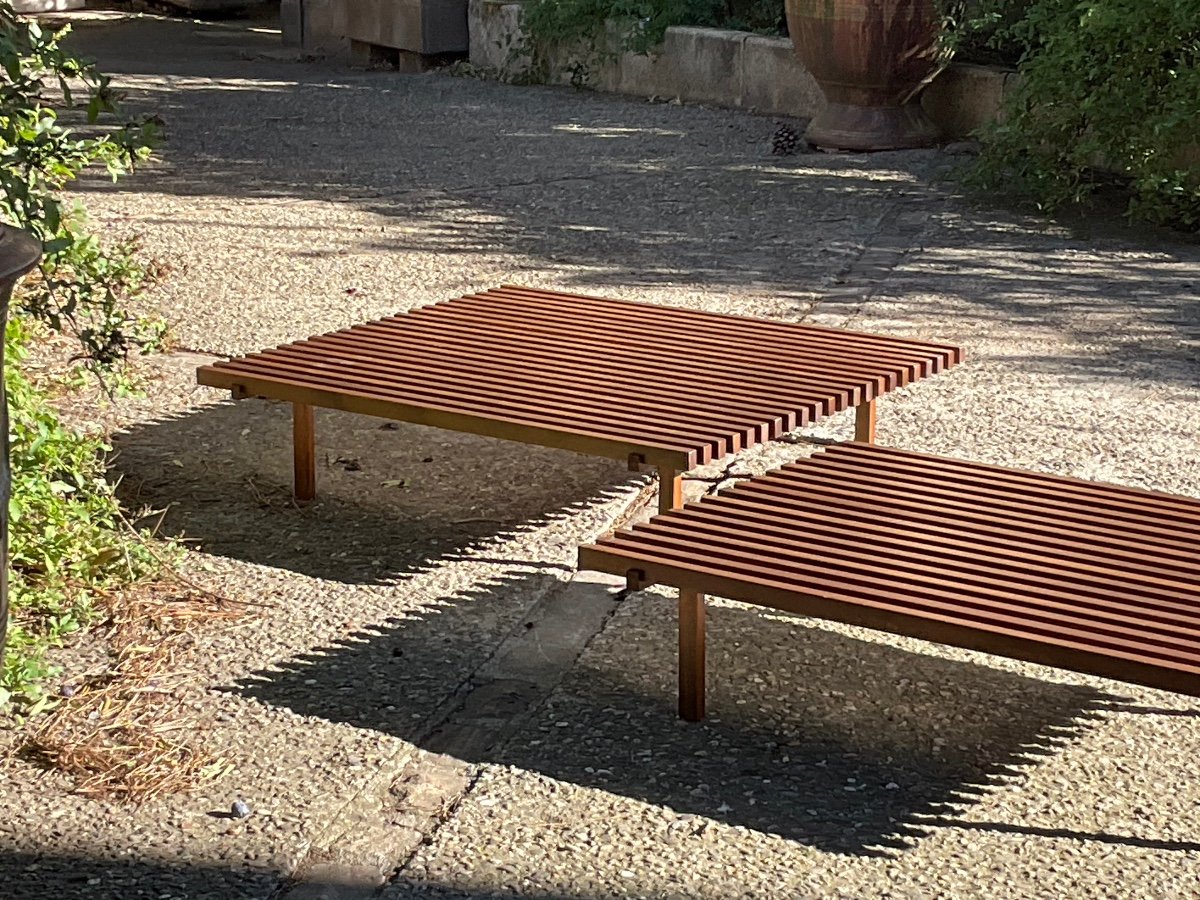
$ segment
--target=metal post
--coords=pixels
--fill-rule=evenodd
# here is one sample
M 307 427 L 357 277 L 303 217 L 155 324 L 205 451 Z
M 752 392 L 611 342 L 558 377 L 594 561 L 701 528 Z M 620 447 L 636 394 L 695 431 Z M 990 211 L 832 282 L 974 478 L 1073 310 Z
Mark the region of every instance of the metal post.
M 3 343 L 0 343 L 0 543 L 0 666 L 3 660 L 8 620 L 8 511 L 11 492 L 11 476 L 8 441 L 9 429 L 7 399 L 3 380 L 4 353 Z M 42 256 L 41 243 L 25 232 L 7 225 L 0 225 L 0 327 L 6 334 L 8 307 L 12 292 L 18 279 L 36 265 Z

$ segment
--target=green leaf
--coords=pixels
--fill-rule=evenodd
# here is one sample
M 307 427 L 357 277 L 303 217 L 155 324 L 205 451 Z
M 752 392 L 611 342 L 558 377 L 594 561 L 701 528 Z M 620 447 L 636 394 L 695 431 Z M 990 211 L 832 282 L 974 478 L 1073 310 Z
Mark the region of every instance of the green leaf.
M 105 481 L 101 442 L 73 431 L 56 418 L 49 399 L 21 372 L 29 335 L 24 316 L 33 317 L 54 329 L 79 335 L 86 365 L 112 379 L 116 391 L 125 383 L 119 367 L 128 348 L 158 341 L 162 332 L 124 309 L 150 281 L 133 242 L 98 240 L 78 202 L 65 200 L 60 192 L 91 167 L 105 166 L 118 173 L 148 155 L 154 130 L 149 120 L 114 129 L 102 119 L 116 108 L 117 95 L 92 63 L 75 58 L 57 43 L 66 30 L 51 34 L 39 25 L 15 16 L 9 3 L 0 1 L 0 64 L 7 79 L 0 79 L 0 215 L 42 241 L 43 255 L 38 277 L 22 281 L 4 337 L 8 363 L 3 374 L 9 397 L 13 491 L 9 504 L 12 615 L 7 649 L 0 672 L 0 704 L 22 704 L 25 715 L 44 711 L 53 703 L 41 686 L 53 670 L 46 661 L 46 650 L 90 622 L 96 593 L 152 571 L 157 562 L 136 544 L 127 544 L 111 487 Z M 59 111 L 73 105 L 81 83 L 87 91 L 87 119 L 98 126 L 77 134 L 63 124 Z

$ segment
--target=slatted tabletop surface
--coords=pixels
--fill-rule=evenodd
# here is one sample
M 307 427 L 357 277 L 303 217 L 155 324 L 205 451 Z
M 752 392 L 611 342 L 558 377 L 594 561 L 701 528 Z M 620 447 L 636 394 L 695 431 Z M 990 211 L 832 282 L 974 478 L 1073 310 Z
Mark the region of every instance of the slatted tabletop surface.
M 806 614 L 1200 696 L 1200 500 L 947 459 L 865 444 L 844 444 L 675 511 L 580 550 L 580 567 L 622 574 L 638 569 L 644 583 L 661 583 Z
M 683 470 L 789 431 L 816 418 L 870 401 L 887 391 L 940 371 L 962 360 L 959 348 L 896 338 L 517 287 L 501 287 L 200 368 L 199 383 L 240 392 L 622 458 L 633 452 Z

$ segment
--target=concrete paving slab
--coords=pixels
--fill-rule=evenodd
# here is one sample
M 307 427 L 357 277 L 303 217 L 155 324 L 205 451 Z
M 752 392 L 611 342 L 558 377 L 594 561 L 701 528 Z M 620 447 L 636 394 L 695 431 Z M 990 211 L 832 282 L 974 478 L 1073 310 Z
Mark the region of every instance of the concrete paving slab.
M 745 114 L 434 75 L 360 73 L 277 58 L 272 22 L 225 26 L 138 18 L 82 28 L 75 40 L 128 90 L 130 107 L 163 114 L 171 137 L 158 162 L 116 187 L 96 179 L 79 192 L 108 236 L 140 234 L 146 250 L 174 267 L 150 304 L 174 324 L 179 354 L 145 359 L 149 396 L 76 414 L 114 427 L 125 499 L 168 509 L 166 526 L 196 540 L 186 571 L 215 590 L 268 605 L 244 621 L 197 635 L 193 704 L 230 771 L 190 794 L 131 808 L 72 796 L 65 781 L 10 757 L 0 798 L 0 874 L 9 896 L 268 898 L 284 889 L 333 890 L 335 867 L 385 881 L 385 898 L 898 897 L 1188 896 L 1199 861 L 1200 714 L 1187 699 L 720 602 L 713 616 L 712 719 L 698 728 L 675 721 L 672 599 L 650 591 L 617 604 L 597 586 L 581 604 L 598 634 L 571 621 L 573 551 L 639 506 L 647 482 L 606 461 L 329 413 L 318 418 L 321 503 L 301 511 L 288 501 L 287 409 L 255 401 L 235 405 L 190 383 L 195 360 L 254 349 L 505 281 L 962 343 L 971 357 L 961 368 L 890 395 L 880 404 L 880 440 L 917 449 L 1200 495 L 1197 246 L 1095 220 L 1053 224 L 965 201 L 945 175 L 958 158 L 935 153 L 769 156 L 774 121 Z M 851 434 L 846 415 L 741 455 L 733 472 L 759 472 Z M 692 496 L 721 484 L 725 460 L 687 482 Z M 240 793 L 256 810 L 244 821 L 216 817 Z M 541 669 L 537 621 L 559 625 Z

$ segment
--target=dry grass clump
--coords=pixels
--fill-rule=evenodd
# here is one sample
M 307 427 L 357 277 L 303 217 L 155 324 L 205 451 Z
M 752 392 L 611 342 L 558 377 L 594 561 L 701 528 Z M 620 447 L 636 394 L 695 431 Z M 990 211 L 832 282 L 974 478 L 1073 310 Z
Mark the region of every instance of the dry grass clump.
M 243 616 L 246 607 L 193 587 L 168 592 L 162 584 L 139 586 L 109 598 L 110 626 L 106 637 L 112 662 L 102 670 L 63 692 L 69 693 L 55 709 L 34 720 L 18 752 L 75 778 L 75 790 L 82 794 L 141 802 L 163 794 L 186 791 L 204 777 L 221 773 L 223 764 L 199 744 L 195 705 L 187 702 L 195 695 L 197 678 L 186 666 L 192 643 L 190 632 L 199 624 Z

